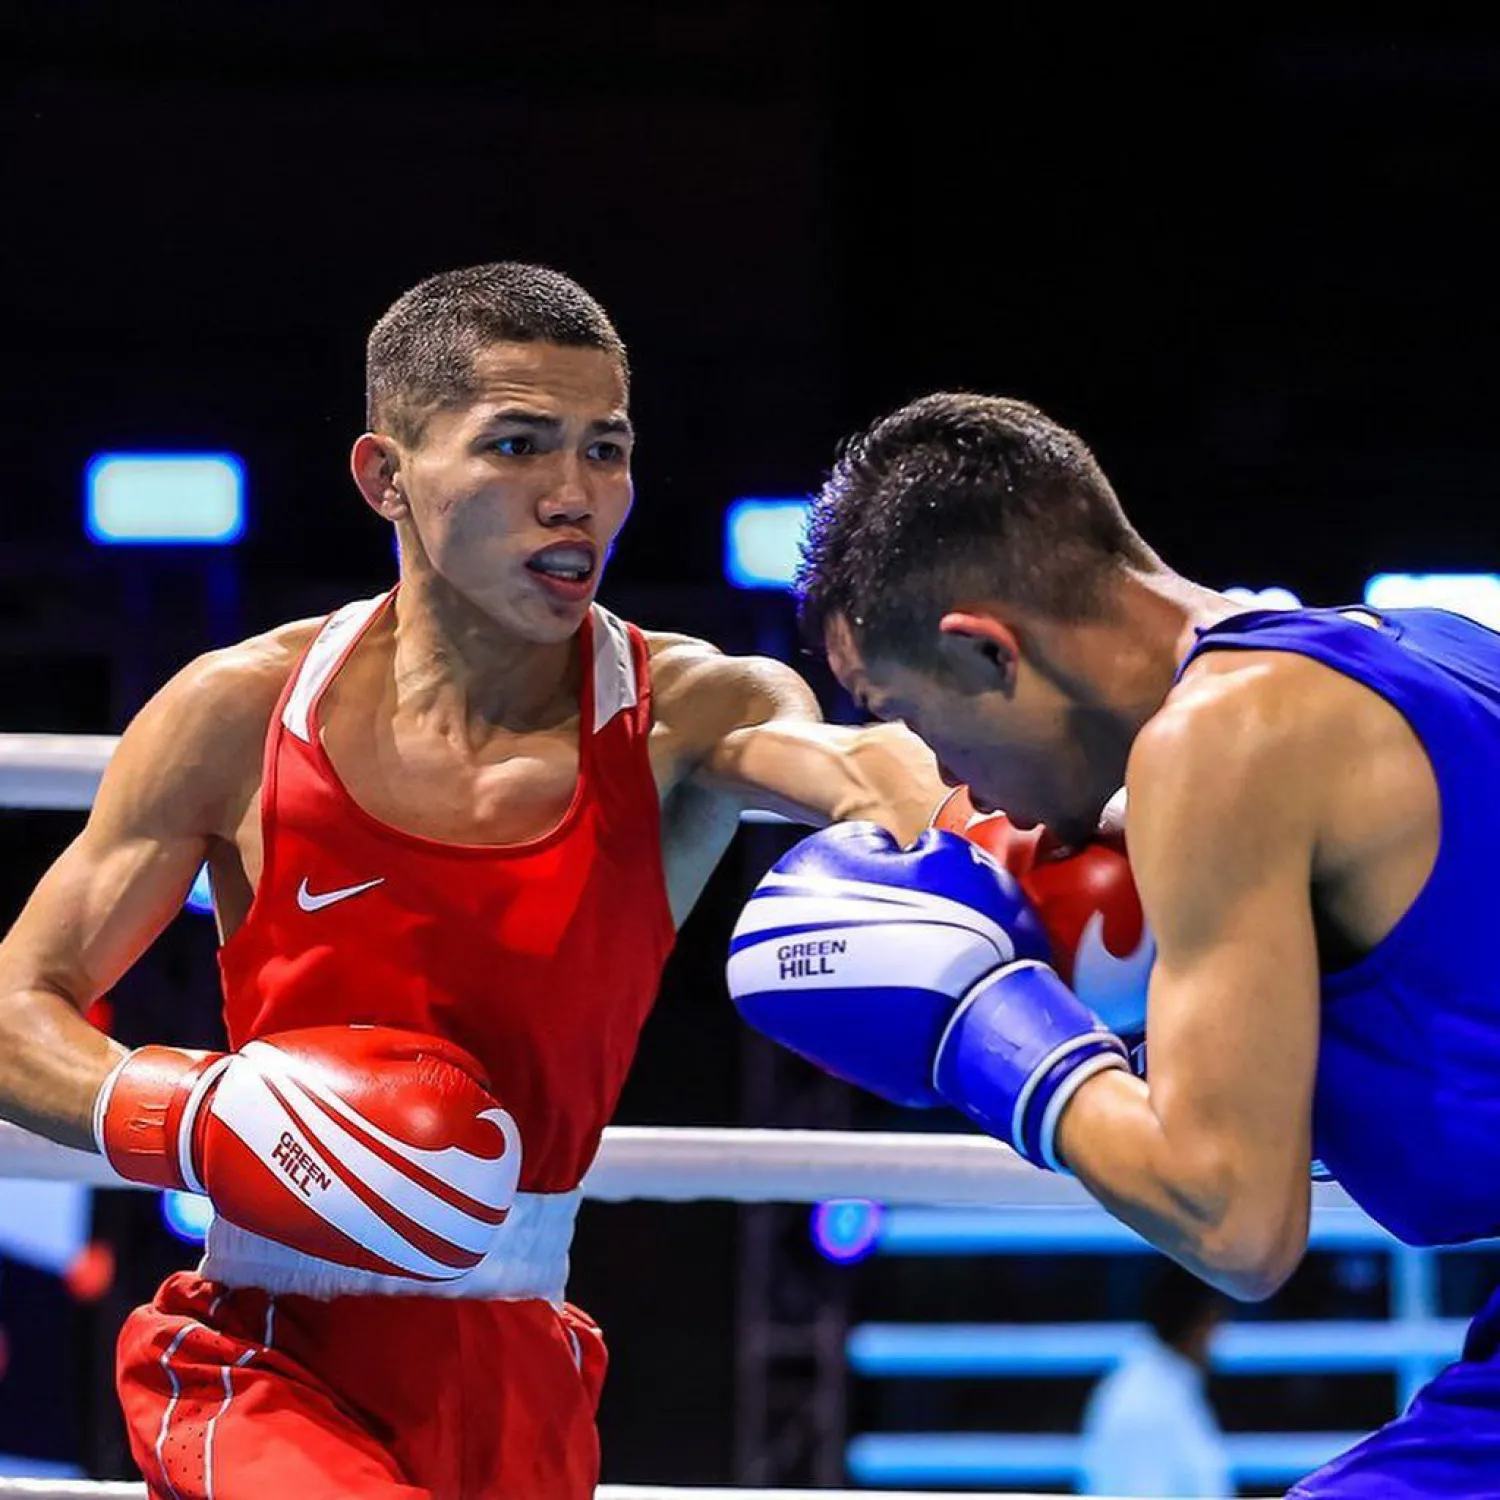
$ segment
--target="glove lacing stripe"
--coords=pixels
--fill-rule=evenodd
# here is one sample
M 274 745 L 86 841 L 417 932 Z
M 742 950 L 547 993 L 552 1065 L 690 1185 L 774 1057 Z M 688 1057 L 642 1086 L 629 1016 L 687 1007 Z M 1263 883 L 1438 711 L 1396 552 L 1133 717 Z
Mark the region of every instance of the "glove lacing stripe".
M 1096 1057 L 1082 1062 L 1059 1083 L 1045 1109 L 1040 1130 L 1040 1147 L 1045 1164 L 1052 1170 L 1068 1175 L 1072 1175 L 1056 1156 L 1054 1141 L 1057 1123 L 1064 1108 L 1083 1083 L 1100 1072 L 1112 1069 L 1128 1069 L 1128 1063 L 1124 1057 L 1122 1043 L 1119 1053 L 1113 1047 Z M 1097 1032 L 1091 1039 L 1102 1039 Z
M 91 1129 L 97 1149 L 114 1170 L 118 1171 L 109 1155 L 105 1137 L 104 1125 L 108 1109 L 109 1102 L 120 1074 L 130 1060 L 132 1054 L 128 1052 L 112 1068 L 105 1078 L 95 1099 L 92 1114 Z
M 202 1196 L 206 1191 L 194 1168 L 192 1155 L 195 1121 L 211 1089 L 217 1084 L 221 1075 L 233 1060 L 233 1055 L 223 1055 L 201 1072 L 191 1091 L 178 1128 L 176 1145 L 179 1174 L 188 1191 Z

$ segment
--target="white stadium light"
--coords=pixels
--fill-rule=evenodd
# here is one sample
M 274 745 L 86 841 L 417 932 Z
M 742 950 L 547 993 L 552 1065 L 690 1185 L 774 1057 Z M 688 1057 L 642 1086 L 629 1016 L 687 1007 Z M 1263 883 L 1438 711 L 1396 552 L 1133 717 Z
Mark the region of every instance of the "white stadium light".
M 1466 616 L 1492 629 L 1500 629 L 1500 573 L 1400 573 L 1377 573 L 1366 582 L 1363 601 L 1375 609 L 1420 608 L 1440 608 Z
M 725 513 L 724 570 L 727 581 L 736 588 L 789 590 L 794 581 L 810 504 L 806 499 L 750 499 L 735 500 Z
M 86 529 L 90 539 L 100 545 L 229 545 L 240 540 L 245 528 L 245 474 L 242 459 L 231 453 L 100 453 L 89 462 L 85 473 Z
M 1283 587 L 1274 585 L 1261 588 L 1253 588 L 1237 585 L 1222 590 L 1225 596 L 1254 609 L 1299 609 L 1303 607 L 1301 599 L 1292 591 Z

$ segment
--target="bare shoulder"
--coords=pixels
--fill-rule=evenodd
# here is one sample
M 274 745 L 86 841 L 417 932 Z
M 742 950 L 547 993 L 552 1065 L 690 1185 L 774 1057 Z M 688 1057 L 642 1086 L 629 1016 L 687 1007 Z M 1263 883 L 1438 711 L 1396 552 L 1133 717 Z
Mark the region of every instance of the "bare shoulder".
M 645 636 L 651 656 L 653 694 L 659 721 L 682 732 L 702 729 L 708 738 L 717 738 L 739 726 L 765 722 L 772 718 L 821 719 L 813 691 L 793 668 L 770 657 L 729 655 L 702 638 L 649 631 Z
M 199 656 L 179 671 L 162 689 L 149 708 L 168 707 L 184 729 L 197 728 L 229 738 L 242 731 L 264 732 L 271 713 L 302 654 L 320 627 L 321 620 L 302 620 L 275 627 L 269 631 Z
M 166 682 L 130 722 L 109 765 L 95 810 L 106 820 L 114 810 L 137 817 L 176 810 L 172 817 L 216 832 L 243 798 L 247 783 L 258 777 L 262 749 L 272 713 L 296 663 L 321 621 L 296 621 L 193 659 Z
M 1229 781 L 1231 772 L 1252 775 L 1297 774 L 1314 778 L 1344 774 L 1359 757 L 1393 747 L 1412 736 L 1399 712 L 1365 685 L 1306 656 L 1281 651 L 1214 651 L 1195 661 L 1156 714 L 1138 735 L 1130 767 L 1146 780 L 1193 772 Z
M 1288 652 L 1220 651 L 1198 659 L 1135 740 L 1127 772 L 1131 858 L 1173 858 L 1232 839 L 1235 849 L 1254 854 L 1295 851 L 1296 859 L 1334 858 L 1376 845 L 1420 819 L 1430 805 L 1431 775 L 1416 737 L 1397 710 L 1366 686 L 1307 657 Z

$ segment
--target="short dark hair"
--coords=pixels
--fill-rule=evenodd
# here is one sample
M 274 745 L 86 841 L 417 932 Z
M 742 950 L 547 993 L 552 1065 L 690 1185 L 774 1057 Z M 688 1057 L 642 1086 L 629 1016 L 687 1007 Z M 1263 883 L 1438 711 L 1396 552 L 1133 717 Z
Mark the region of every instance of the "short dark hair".
M 1025 401 L 966 393 L 937 393 L 911 402 L 848 441 L 813 505 L 797 581 L 803 627 L 816 648 L 833 619 L 844 618 L 862 648 L 911 662 L 937 661 L 937 619 L 959 594 L 999 597 L 1058 619 L 1085 619 L 1098 613 L 1102 575 L 1122 560 L 1148 565 L 1156 559 L 1128 522 L 1111 486 L 1084 441 Z
M 471 398 L 475 388 L 474 360 L 485 346 L 501 342 L 543 342 L 604 350 L 617 358 L 628 382 L 626 348 L 602 306 L 573 279 L 546 267 L 515 262 L 499 262 L 443 272 L 426 279 L 403 294 L 376 323 L 367 341 L 367 419 L 372 429 L 391 431 L 400 441 L 416 444 L 432 412 Z
M 1163 1343 L 1173 1347 L 1180 1346 L 1189 1335 L 1211 1319 L 1218 1320 L 1227 1310 L 1227 1301 L 1221 1293 L 1176 1263 L 1163 1259 L 1145 1293 L 1143 1311 L 1146 1323 Z

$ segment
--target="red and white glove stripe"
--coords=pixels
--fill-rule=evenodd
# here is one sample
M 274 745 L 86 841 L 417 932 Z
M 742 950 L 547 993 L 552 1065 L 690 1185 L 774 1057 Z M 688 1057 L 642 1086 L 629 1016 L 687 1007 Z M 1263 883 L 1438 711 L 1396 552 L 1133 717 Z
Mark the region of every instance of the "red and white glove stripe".
M 94 1106 L 94 1132 L 101 1151 L 122 1177 L 154 1186 L 207 1193 L 221 1219 L 328 1262 L 411 1279 L 449 1282 L 477 1266 L 490 1249 L 515 1197 L 523 1157 L 518 1126 L 488 1093 L 479 1064 L 451 1042 L 382 1027 L 312 1028 L 250 1043 L 232 1055 L 156 1046 L 133 1051 L 107 1077 Z
M 356 1113 L 309 1069 L 270 1043 L 250 1042 L 239 1055 L 250 1065 L 230 1069 L 214 1097 L 214 1119 L 238 1141 L 255 1163 L 277 1165 L 304 1196 L 304 1206 L 361 1252 L 356 1256 L 347 1245 L 329 1258 L 356 1259 L 379 1272 L 444 1281 L 479 1264 L 513 1201 L 522 1158 L 519 1131 L 509 1114 L 497 1107 L 475 1117 L 491 1126 L 480 1150 L 455 1145 L 432 1151 L 397 1139 Z M 220 1136 L 213 1150 L 223 1152 L 228 1144 Z

